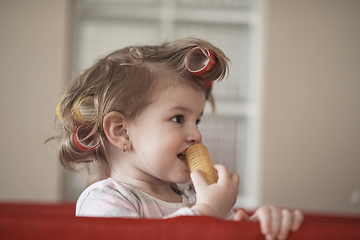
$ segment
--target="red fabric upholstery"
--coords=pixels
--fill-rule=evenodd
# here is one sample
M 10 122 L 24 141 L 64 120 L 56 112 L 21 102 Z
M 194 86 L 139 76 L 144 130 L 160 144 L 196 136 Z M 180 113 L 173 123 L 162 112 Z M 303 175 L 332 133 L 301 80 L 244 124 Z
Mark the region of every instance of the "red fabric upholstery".
M 234 239 L 265 239 L 260 232 L 259 223 L 226 221 L 209 217 L 195 217 L 187 216 L 164 220 L 138 219 L 110 218 L 82 218 L 74 216 L 75 207 L 73 204 L 51 205 L 27 204 L 8 204 L 4 203 L 0 205 L 0 239 L 5 239 L 9 240 L 16 239 L 74 239 L 79 240 L 104 239 L 108 240 L 117 239 L 130 239 L 134 240 L 141 239 L 160 239 L 182 239 L 186 240 L 193 239 L 225 239 L 229 240 Z M 303 239 L 329 240 L 330 239 L 360 239 L 360 217 L 316 215 L 312 214 L 307 214 L 302 227 L 299 231 L 291 234 L 288 239 L 290 240 Z

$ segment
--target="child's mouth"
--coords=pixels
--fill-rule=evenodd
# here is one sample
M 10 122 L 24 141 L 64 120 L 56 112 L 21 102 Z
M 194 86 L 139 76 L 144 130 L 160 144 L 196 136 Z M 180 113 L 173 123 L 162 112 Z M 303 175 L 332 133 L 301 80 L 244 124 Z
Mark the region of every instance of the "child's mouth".
M 186 157 L 185 152 L 181 153 L 176 156 L 183 162 L 187 164 L 185 165 L 188 165 Z

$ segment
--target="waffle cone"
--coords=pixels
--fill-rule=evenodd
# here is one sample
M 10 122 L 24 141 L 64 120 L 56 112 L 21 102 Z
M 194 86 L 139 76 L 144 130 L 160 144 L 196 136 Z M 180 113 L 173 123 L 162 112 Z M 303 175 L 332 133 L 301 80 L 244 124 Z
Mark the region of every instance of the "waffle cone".
M 198 145 L 194 145 L 187 149 L 186 154 L 187 161 L 189 165 L 191 173 L 195 170 L 200 170 L 208 184 L 216 183 L 218 178 L 208 151 L 206 146 L 202 144 L 196 144 Z

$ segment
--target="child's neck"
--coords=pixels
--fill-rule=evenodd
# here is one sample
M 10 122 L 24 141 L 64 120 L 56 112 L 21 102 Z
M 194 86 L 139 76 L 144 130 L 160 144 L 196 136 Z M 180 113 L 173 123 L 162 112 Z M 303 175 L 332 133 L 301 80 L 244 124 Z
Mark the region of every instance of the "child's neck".
M 119 174 L 112 172 L 110 176 L 114 179 L 135 188 L 163 201 L 175 203 L 181 203 L 182 201 L 182 196 L 175 192 L 175 191 L 171 185 L 173 184 L 159 180 L 148 181 L 141 179 L 137 179 L 126 176 L 128 175 Z

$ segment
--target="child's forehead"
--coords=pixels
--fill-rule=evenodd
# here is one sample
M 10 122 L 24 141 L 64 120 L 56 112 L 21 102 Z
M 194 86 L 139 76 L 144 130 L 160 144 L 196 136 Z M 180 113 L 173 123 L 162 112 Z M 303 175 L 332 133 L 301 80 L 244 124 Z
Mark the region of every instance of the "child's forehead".
M 152 98 L 152 102 L 172 101 L 176 101 L 183 102 L 189 99 L 189 98 L 194 99 L 204 99 L 206 98 L 205 93 L 202 89 L 198 88 L 192 84 L 191 84 L 187 82 L 183 82 L 179 83 L 170 85 L 163 89 L 156 92 Z
M 158 95 L 162 93 L 164 90 L 167 91 L 179 92 L 184 91 L 184 88 L 188 88 L 190 87 L 196 90 L 205 94 L 205 89 L 201 88 L 202 84 L 203 83 L 197 82 L 194 80 L 184 78 L 177 73 L 167 69 L 163 69 L 163 70 L 156 73 L 155 74 L 153 79 L 157 82 L 158 88 Z
M 168 88 L 161 91 L 156 94 L 153 98 L 150 104 L 148 105 L 147 110 L 152 111 L 158 112 L 169 113 L 182 110 L 182 112 L 190 112 L 199 113 L 199 114 L 203 112 L 205 106 L 206 98 L 205 94 L 202 90 L 196 89 L 189 84 L 184 83 L 182 84 L 169 86 Z

